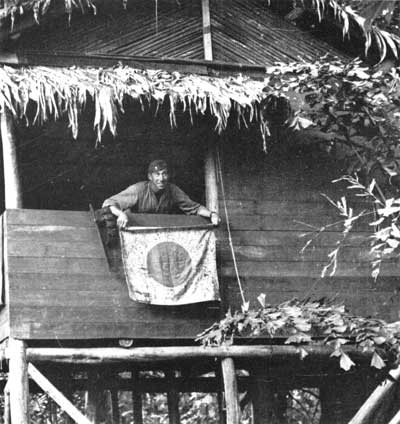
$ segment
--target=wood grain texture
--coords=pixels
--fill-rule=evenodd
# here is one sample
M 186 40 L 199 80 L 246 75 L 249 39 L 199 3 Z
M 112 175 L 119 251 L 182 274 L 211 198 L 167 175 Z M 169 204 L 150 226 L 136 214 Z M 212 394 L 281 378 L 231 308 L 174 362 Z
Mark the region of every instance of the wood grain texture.
M 15 224 L 19 226 L 25 225 L 46 226 L 52 225 L 57 226 L 80 227 L 90 227 L 93 222 L 89 213 L 86 213 L 78 211 L 61 211 L 37 209 L 10 209 L 5 212 L 8 225 L 13 225 Z
M 24 339 L 55 339 L 154 338 L 193 338 L 216 319 L 219 313 L 218 304 L 205 304 L 186 307 L 160 307 L 133 302 L 129 297 L 125 281 L 120 279 L 110 271 L 102 244 L 95 223 L 88 212 L 80 212 L 46 211 L 18 211 L 6 212 L 6 264 L 9 295 L 9 306 L 0 317 L 4 317 L 4 324 L 0 322 L 0 336 L 12 335 Z M 193 223 L 203 223 L 202 219 L 192 218 Z
M 237 133 L 238 139 L 233 135 L 222 149 L 222 165 L 225 191 L 220 190 L 220 207 L 225 197 L 235 255 L 246 298 L 253 307 L 258 307 L 257 295 L 264 292 L 268 303 L 275 304 L 295 298 L 329 298 L 345 303 L 353 313 L 398 320 L 398 308 L 400 304 L 399 285 L 396 279 L 400 269 L 398 260 L 383 262 L 379 281 L 375 282 L 371 279 L 370 228 L 362 221 L 344 242 L 338 256 L 338 266 L 333 278 L 320 279 L 321 272 L 329 260 L 328 255 L 341 242 L 343 228 L 337 211 L 321 194 L 325 193 L 335 201 L 345 193 L 344 186 L 340 184 L 331 184 L 332 180 L 340 176 L 340 164 L 328 157 L 314 151 L 298 151 L 291 146 L 273 147 L 267 155 L 258 154 L 250 148 L 247 136 Z M 234 309 L 240 309 L 241 299 L 235 276 L 232 250 L 229 246 L 226 224 L 228 218 L 222 213 L 223 223 L 218 231 L 219 269 L 224 304 Z M 360 198 L 350 198 L 351 205 L 356 214 L 368 207 Z M 308 240 L 312 240 L 311 244 L 302 252 Z M 318 233 L 320 226 L 326 226 L 326 230 Z

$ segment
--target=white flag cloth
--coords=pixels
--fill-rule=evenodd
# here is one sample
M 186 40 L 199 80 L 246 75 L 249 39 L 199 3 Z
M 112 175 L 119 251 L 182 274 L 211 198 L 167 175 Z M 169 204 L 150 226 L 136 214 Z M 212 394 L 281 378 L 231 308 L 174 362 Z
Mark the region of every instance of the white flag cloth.
M 211 229 L 181 228 L 128 228 L 120 231 L 122 259 L 130 297 L 135 301 L 160 305 L 177 305 L 219 300 L 219 293 L 216 263 L 216 247 L 215 234 Z

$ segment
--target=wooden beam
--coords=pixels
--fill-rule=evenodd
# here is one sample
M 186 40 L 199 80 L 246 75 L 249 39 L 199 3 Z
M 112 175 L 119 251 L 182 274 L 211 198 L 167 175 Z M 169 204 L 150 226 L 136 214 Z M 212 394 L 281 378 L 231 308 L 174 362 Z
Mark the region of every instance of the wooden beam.
M 400 366 L 396 367 L 398 368 L 393 369 L 389 372 L 389 376 L 376 388 L 349 423 L 350 424 L 362 424 L 366 423 L 383 401 L 394 388 L 400 378 Z
M 216 148 L 215 143 L 210 142 L 207 151 L 205 159 L 205 188 L 206 206 L 210 211 L 214 211 L 218 213 L 219 206 L 218 197 L 218 185 L 217 181 L 216 160 Z
M 140 347 L 127 349 L 118 347 L 110 348 L 27 348 L 27 360 L 34 362 L 47 362 L 79 364 L 96 364 L 129 362 L 146 363 L 151 363 L 159 361 L 165 361 L 201 358 L 258 358 L 262 359 L 271 358 L 281 359 L 296 358 L 301 359 L 305 350 L 308 354 L 306 361 L 313 359 L 327 359 L 333 351 L 332 347 L 319 345 L 302 346 L 301 349 L 295 346 L 281 345 L 250 345 L 246 346 L 226 346 L 214 347 L 192 346 L 146 347 Z M 347 345 L 342 348 L 347 353 L 353 355 L 353 359 L 371 359 L 371 352 L 363 352 L 354 346 Z
M 101 379 L 96 371 L 90 370 L 88 373 L 89 387 L 86 393 L 85 402 L 85 408 L 86 414 L 89 420 L 94 424 L 99 424 L 105 421 L 105 407 L 106 399 L 105 392 L 101 386 Z
M 274 392 L 271 379 L 268 377 L 267 373 L 259 368 L 254 372 L 252 372 L 252 380 L 250 386 L 250 393 L 253 409 L 253 416 L 254 424 L 260 424 L 265 422 L 270 423 L 276 423 L 275 411 Z
M 0 112 L 0 126 L 2 143 L 3 157 L 4 180 L 5 194 L 5 209 L 17 209 L 22 208 L 22 196 L 17 157 L 17 142 L 15 134 L 13 118 L 11 112 L 7 109 Z
M 4 388 L 4 409 L 3 418 L 4 424 L 11 424 L 10 404 L 10 393 L 8 383 L 7 383 Z
M 172 370 L 168 370 L 166 373 L 166 380 L 167 378 L 169 389 L 168 387 L 167 398 L 168 408 L 169 424 L 180 424 L 179 401 L 179 394 L 176 389 L 175 382 L 175 372 Z
M 119 397 L 118 395 L 119 393 L 117 389 L 113 389 L 110 391 L 111 395 L 112 417 L 112 424 L 120 424 L 119 402 Z
M 26 345 L 24 341 L 11 338 L 10 337 L 8 346 L 9 364 L 9 384 L 10 396 L 11 418 L 12 423 L 25 424 L 29 424 L 29 394 L 28 371 L 26 355 Z
M 240 424 L 240 410 L 237 384 L 236 373 L 234 362 L 233 358 L 225 358 L 221 360 L 222 373 L 223 377 L 225 398 L 226 406 L 226 424 Z
M 27 66 L 49 66 L 66 67 L 73 66 L 112 67 L 119 63 L 128 66 L 140 69 L 160 69 L 172 72 L 178 70 L 181 72 L 194 73 L 201 75 L 231 75 L 237 73 L 263 78 L 267 67 L 258 65 L 202 60 L 179 59 L 173 58 L 157 58 L 123 55 L 97 54 L 85 54 L 65 51 L 59 52 L 53 52 L 30 50 L 18 52 L 18 58 L 13 55 L 6 55 L 0 52 L 0 63 L 13 65 L 17 64 Z
M 211 24 L 210 13 L 209 0 L 202 0 L 202 19 L 203 39 L 204 55 L 204 59 L 212 61 L 213 59 L 212 39 L 211 32 Z
M 223 388 L 223 384 L 222 367 L 220 361 L 218 361 L 217 366 L 215 370 L 215 376 L 217 383 L 217 393 L 218 411 L 219 415 L 218 420 L 218 424 L 225 424 L 226 422 L 226 412 L 224 394 Z
M 132 383 L 133 381 L 132 388 L 132 400 L 134 424 L 143 424 L 143 413 L 142 404 L 141 387 L 139 383 L 139 374 L 137 370 L 132 370 Z
M 74 419 L 76 423 L 81 424 L 92 424 L 92 422 L 79 411 L 58 389 L 32 364 L 30 362 L 28 366 L 28 371 L 29 375 L 43 390 L 46 393 L 69 415 Z M 14 421 L 17 423 L 20 421 Z

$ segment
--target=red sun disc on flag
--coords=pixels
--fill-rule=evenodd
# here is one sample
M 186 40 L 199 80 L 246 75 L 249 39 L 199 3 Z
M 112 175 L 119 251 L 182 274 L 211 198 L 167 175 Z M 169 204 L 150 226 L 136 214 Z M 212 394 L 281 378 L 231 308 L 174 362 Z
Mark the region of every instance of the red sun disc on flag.
M 189 254 L 186 249 L 177 243 L 168 241 L 169 242 L 162 242 L 151 248 L 147 255 L 147 269 L 150 276 L 159 283 L 167 287 L 175 287 L 187 282 L 192 270 L 192 262 Z

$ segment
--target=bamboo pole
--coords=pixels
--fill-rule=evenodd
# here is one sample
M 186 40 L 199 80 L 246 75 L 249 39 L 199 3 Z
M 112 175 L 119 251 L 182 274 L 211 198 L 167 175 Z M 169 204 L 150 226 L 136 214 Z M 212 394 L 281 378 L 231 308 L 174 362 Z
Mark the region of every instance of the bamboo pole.
M 264 359 L 269 358 L 284 359 L 293 358 L 302 359 L 304 350 L 309 354 L 305 360 L 316 359 L 328 359 L 334 349 L 329 346 L 314 345 L 298 347 L 285 345 L 245 345 L 241 346 L 227 346 L 213 347 L 191 346 L 145 347 L 140 347 L 127 349 L 115 347 L 111 348 L 27 348 L 27 359 L 32 362 L 47 362 L 81 364 L 96 364 L 130 362 L 139 363 L 150 363 L 160 361 L 165 361 L 202 358 L 257 358 Z M 342 348 L 348 354 L 352 354 L 354 359 L 368 359 L 372 356 L 370 352 L 363 352 L 354 346 L 347 345 Z
M 387 395 L 388 395 L 397 383 L 400 378 L 400 366 L 396 367 L 398 368 L 393 369 L 389 372 L 389 376 L 377 387 L 369 397 L 348 424 L 362 424 L 367 423 L 369 419 L 373 414 Z
M 74 419 L 77 424 L 92 424 L 90 420 L 81 413 L 60 391 L 34 366 L 31 362 L 28 366 L 28 371 L 31 378 L 42 388 L 44 392 L 48 394 L 58 405 Z M 14 422 L 19 423 L 19 420 Z
M 5 198 L 5 209 L 15 209 L 22 208 L 22 196 L 17 157 L 17 142 L 14 129 L 13 117 L 9 110 L 5 109 L 0 112 L 0 126 L 2 143 L 4 176 Z
M 179 403 L 179 394 L 176 389 L 175 384 L 175 372 L 172 370 L 168 370 L 166 373 L 166 378 L 168 382 L 168 386 L 167 399 L 168 406 L 169 424 L 180 424 Z
M 210 13 L 209 0 L 202 0 L 202 19 L 203 37 L 204 59 L 207 60 L 212 61 L 213 59 L 212 38 L 211 35 L 211 24 Z
M 10 337 L 8 346 L 9 364 L 9 381 L 10 399 L 11 419 L 12 423 L 25 424 L 29 424 L 29 391 L 28 372 L 26 354 L 26 345 L 24 341 L 11 338 Z
M 3 418 L 4 424 L 11 424 L 10 407 L 10 394 L 9 389 L 8 382 L 7 382 L 4 388 L 4 411 Z
M 133 370 L 132 373 L 132 378 L 133 382 L 132 389 L 132 398 L 133 410 L 134 424 L 143 424 L 142 405 L 142 397 L 140 391 L 138 390 L 139 386 L 139 374 L 137 370 Z
M 221 362 L 222 372 L 224 385 L 224 389 L 226 405 L 226 424 L 240 424 L 240 408 L 239 403 L 237 382 L 234 361 L 232 358 L 224 358 Z
M 207 151 L 205 159 L 205 188 L 206 206 L 210 211 L 214 211 L 218 213 L 219 208 L 218 195 L 217 173 L 216 168 L 216 157 L 215 144 L 210 142 Z

